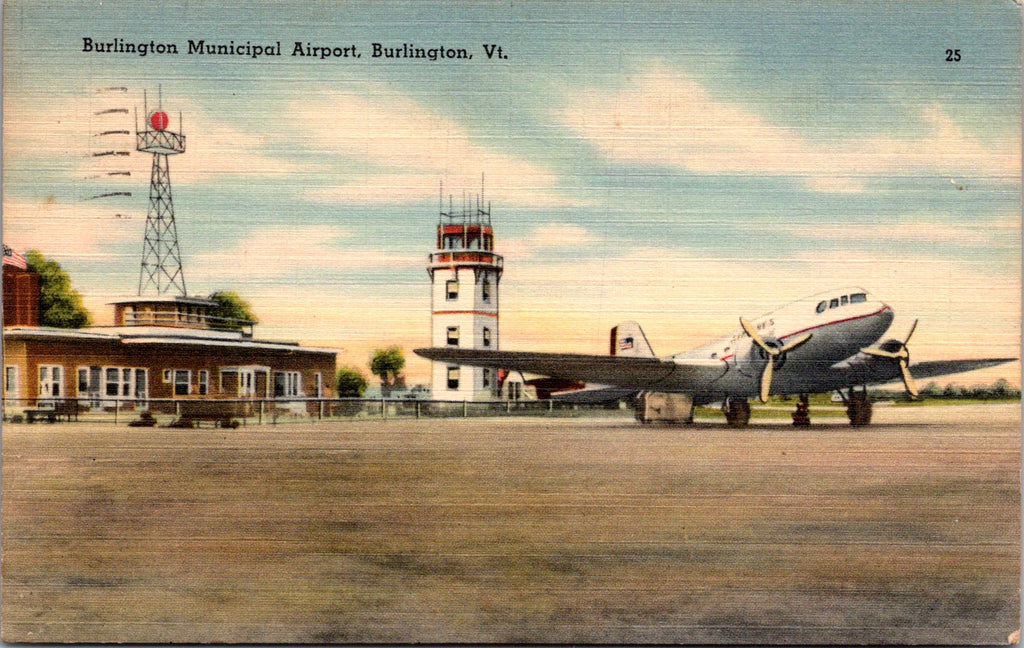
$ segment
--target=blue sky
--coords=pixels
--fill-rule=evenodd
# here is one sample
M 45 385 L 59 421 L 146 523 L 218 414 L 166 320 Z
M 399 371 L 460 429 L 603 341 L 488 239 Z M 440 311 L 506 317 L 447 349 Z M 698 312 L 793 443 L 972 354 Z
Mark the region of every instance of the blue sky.
M 12 2 L 4 6 L 4 240 L 18 249 L 38 248 L 67 267 L 99 322 L 107 316 L 106 302 L 136 291 L 150 162 L 143 153 L 113 160 L 94 153 L 132 148 L 132 138 L 96 133 L 133 127 L 131 115 L 103 111 L 125 107 L 141 110 L 144 89 L 154 104 L 158 86 L 175 126 L 180 112 L 189 151 L 170 160 L 178 227 L 190 295 L 232 288 L 251 300 L 261 321 L 260 335 L 338 347 L 342 363 L 363 366 L 372 347 L 396 343 L 409 350 L 429 340 L 429 296 L 425 260 L 433 242 L 440 182 L 457 202 L 476 193 L 484 173 L 499 250 L 507 259 L 502 289 L 501 347 L 604 352 L 607 328 L 626 318 L 640 320 L 659 353 L 695 346 L 734 329 L 739 315 L 756 316 L 785 302 L 834 287 L 859 283 L 894 306 L 902 327 L 921 317 L 913 348 L 916 359 L 1020 354 L 1020 7 L 1012 2 L 554 2 L 342 3 L 140 2 Z M 282 43 L 281 58 L 201 57 L 186 54 L 188 40 Z M 372 44 L 467 48 L 470 61 L 374 60 Z M 82 52 L 82 40 L 177 43 L 178 56 Z M 319 60 L 290 56 L 293 42 L 358 47 L 363 58 Z M 499 44 L 508 59 L 487 59 L 482 44 Z M 1017 381 L 1019 364 L 990 373 Z M 412 360 L 411 376 L 425 375 L 427 364 Z M 960 62 L 945 61 L 949 49 L 960 50 Z M 122 190 L 132 197 L 90 198 Z

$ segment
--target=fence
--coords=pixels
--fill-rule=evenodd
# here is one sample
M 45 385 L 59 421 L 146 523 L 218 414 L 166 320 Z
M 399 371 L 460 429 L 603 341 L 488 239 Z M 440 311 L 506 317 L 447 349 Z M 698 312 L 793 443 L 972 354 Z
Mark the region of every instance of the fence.
M 12 423 L 53 422 L 63 421 L 191 427 L 206 425 L 233 427 L 241 425 L 298 423 L 325 420 L 369 420 L 514 416 L 556 416 L 565 417 L 603 415 L 614 415 L 618 407 L 572 404 L 548 400 L 532 401 L 454 401 L 407 399 L 294 398 L 284 399 L 184 399 L 53 398 L 9 399 L 3 401 L 3 421 Z

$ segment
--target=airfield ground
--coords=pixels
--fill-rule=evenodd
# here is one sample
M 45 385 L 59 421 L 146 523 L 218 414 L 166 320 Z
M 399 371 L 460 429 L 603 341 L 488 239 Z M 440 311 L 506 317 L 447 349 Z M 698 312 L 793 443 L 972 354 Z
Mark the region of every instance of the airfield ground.
M 877 408 L 873 427 L 853 429 L 839 419 L 798 430 L 780 420 L 734 430 L 719 423 L 644 428 L 626 418 L 398 420 L 192 430 L 130 428 L 106 424 L 4 425 L 2 635 L 7 642 L 365 642 L 1004 643 L 1019 624 L 1020 516 L 1020 406 L 1000 405 L 929 408 Z

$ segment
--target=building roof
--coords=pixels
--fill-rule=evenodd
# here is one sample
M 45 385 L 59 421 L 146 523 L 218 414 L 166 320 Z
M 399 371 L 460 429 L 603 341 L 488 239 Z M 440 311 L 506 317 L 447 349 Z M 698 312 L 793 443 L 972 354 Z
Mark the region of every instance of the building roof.
M 47 327 L 19 327 L 6 327 L 3 332 L 6 339 L 46 339 L 95 340 L 118 341 L 124 344 L 161 344 L 211 346 L 256 350 L 272 350 L 305 353 L 327 353 L 336 354 L 337 350 L 299 346 L 297 342 L 258 340 L 243 337 L 241 333 L 236 331 L 222 331 L 203 329 L 182 329 L 152 326 L 92 327 L 81 329 L 63 329 Z

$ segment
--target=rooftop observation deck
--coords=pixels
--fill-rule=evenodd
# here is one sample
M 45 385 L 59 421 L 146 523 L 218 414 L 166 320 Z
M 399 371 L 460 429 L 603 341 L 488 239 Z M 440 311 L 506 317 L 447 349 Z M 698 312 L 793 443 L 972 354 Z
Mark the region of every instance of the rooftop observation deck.
M 244 337 L 252 338 L 255 321 L 245 319 L 215 316 L 210 314 L 211 310 L 218 306 L 218 302 L 205 298 L 175 296 L 139 297 L 114 302 L 114 326 L 162 327 L 184 329 L 230 331 L 239 331 Z

